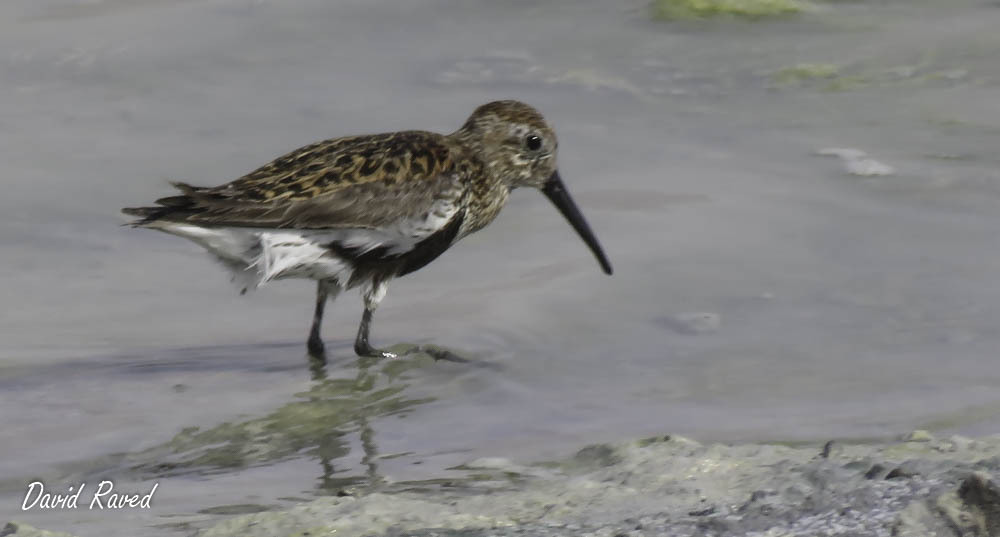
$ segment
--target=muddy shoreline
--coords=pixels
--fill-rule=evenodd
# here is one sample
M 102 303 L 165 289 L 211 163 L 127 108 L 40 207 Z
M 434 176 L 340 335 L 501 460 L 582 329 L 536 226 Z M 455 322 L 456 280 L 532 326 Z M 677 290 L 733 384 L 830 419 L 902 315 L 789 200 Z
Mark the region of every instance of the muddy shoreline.
M 680 436 L 664 436 L 621 443 L 589 445 L 566 460 L 525 465 L 502 458 L 480 458 L 458 467 L 463 477 L 417 482 L 395 482 L 388 475 L 379 486 L 346 487 L 334 496 L 304 502 L 289 509 L 236 516 L 193 533 L 202 537 L 296 535 L 402 536 L 556 535 L 560 536 L 817 535 L 871 536 L 892 535 L 1000 535 L 1000 435 L 973 439 L 959 436 L 939 439 L 924 431 L 916 431 L 896 443 L 851 444 L 832 441 L 824 445 L 737 444 L 703 444 Z M 4 537 L 55 536 L 67 534 L 44 532 L 12 521 L 0 532 Z

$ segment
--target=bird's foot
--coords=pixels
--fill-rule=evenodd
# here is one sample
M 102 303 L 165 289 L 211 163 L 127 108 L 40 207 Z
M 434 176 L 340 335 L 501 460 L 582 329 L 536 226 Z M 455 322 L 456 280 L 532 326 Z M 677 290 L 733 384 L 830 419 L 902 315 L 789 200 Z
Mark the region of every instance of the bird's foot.
M 394 359 L 398 357 L 397 353 L 390 352 L 385 350 L 374 348 L 366 343 L 357 343 L 355 346 L 355 351 L 358 356 L 365 357 L 383 358 L 390 359 Z
M 326 356 L 324 343 L 319 337 L 310 337 L 307 343 L 307 350 L 309 355 L 314 358 L 320 359 L 325 361 Z

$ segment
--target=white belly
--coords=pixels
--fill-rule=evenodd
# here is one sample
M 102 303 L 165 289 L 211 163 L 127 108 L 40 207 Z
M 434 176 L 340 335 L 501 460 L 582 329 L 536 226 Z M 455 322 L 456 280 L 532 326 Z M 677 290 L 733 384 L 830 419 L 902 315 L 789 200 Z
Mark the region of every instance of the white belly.
M 233 280 L 244 291 L 251 290 L 272 280 L 292 278 L 302 278 L 332 280 L 344 285 L 349 281 L 353 271 L 351 264 L 332 253 L 325 245 L 335 240 L 349 244 L 359 242 L 364 235 L 376 248 L 379 243 L 371 241 L 370 233 L 364 230 L 304 231 L 290 230 L 263 230 L 251 228 L 212 228 L 193 225 L 163 222 L 153 226 L 165 232 L 189 239 L 203 247 L 232 272 Z M 358 240 L 352 237 L 352 231 L 359 236 Z
M 354 228 L 318 230 L 266 229 L 242 227 L 203 227 L 198 225 L 164 221 L 151 222 L 149 227 L 192 240 L 206 249 L 232 272 L 234 282 L 244 290 L 251 290 L 269 281 L 290 278 L 305 278 L 335 281 L 345 287 L 353 274 L 353 264 L 334 253 L 328 245 L 334 243 L 360 254 L 381 247 L 386 255 L 398 255 L 410 251 L 420 242 L 446 226 L 458 211 L 458 207 L 450 201 L 438 201 L 422 218 L 399 221 L 383 230 Z

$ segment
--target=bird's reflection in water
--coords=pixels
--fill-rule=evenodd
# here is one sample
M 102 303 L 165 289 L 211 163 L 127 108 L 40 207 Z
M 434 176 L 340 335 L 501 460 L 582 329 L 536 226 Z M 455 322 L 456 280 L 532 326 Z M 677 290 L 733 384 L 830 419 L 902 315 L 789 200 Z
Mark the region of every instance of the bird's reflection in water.
M 322 473 L 319 482 L 318 489 L 324 493 L 333 494 L 345 494 L 353 487 L 362 486 L 368 491 L 375 490 L 382 481 L 379 475 L 377 462 L 378 452 L 375 440 L 375 433 L 369 422 L 369 416 L 364 412 L 360 412 L 355 416 L 354 425 L 359 435 L 363 454 L 361 462 L 365 469 L 365 476 L 333 477 L 337 472 L 334 462 L 339 456 L 336 451 L 342 446 L 338 441 L 329 446 L 321 444 L 318 451 Z M 327 381 L 327 357 L 324 351 L 322 355 L 309 354 L 310 370 L 313 382 L 322 383 Z M 373 374 L 377 376 L 377 372 L 373 373 L 371 369 L 379 359 L 368 357 L 362 357 L 357 360 L 358 371 L 354 380 L 355 386 L 366 386 L 371 385 L 365 379 Z M 330 437 L 326 437 L 320 441 L 326 443 Z
M 321 474 L 317 488 L 320 494 L 350 494 L 377 488 L 382 481 L 378 471 L 378 452 L 375 431 L 371 424 L 380 418 L 403 414 L 433 398 L 409 398 L 406 393 L 411 372 L 434 364 L 437 360 L 427 353 L 410 352 L 393 361 L 364 358 L 330 363 L 310 358 L 311 385 L 307 391 L 295 394 L 295 399 L 264 416 L 237 422 L 227 422 L 208 429 L 190 428 L 183 430 L 167 443 L 133 455 L 134 469 L 163 476 L 196 473 L 207 474 L 229 472 L 272 464 L 298 457 L 314 457 L 320 461 Z M 361 461 L 364 473 L 350 473 L 355 468 L 348 459 L 352 434 L 357 434 L 363 451 Z

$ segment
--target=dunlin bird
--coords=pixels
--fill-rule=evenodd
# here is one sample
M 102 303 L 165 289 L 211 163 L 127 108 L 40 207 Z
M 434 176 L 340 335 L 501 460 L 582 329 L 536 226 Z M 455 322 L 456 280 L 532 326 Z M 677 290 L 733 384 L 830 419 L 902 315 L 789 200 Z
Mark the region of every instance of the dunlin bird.
M 180 194 L 156 200 L 156 206 L 122 209 L 125 214 L 139 217 L 132 225 L 159 230 L 191 240 L 205 248 L 230 270 L 244 292 L 271 280 L 307 277 L 318 281 L 314 316 L 307 346 L 312 355 L 324 355 L 320 331 L 325 303 L 343 290 L 361 285 L 365 308 L 355 342 L 357 355 L 395 357 L 393 353 L 371 347 L 369 337 L 373 314 L 386 292 L 389 281 L 424 267 L 465 236 L 483 228 L 495 219 L 515 187 L 531 187 L 541 190 L 561 212 L 593 252 L 605 273 L 612 274 L 610 262 L 563 184 L 556 166 L 557 141 L 554 131 L 538 111 L 524 103 L 507 99 L 479 106 L 458 131 L 445 135 L 420 130 L 336 138 L 299 148 L 238 179 L 214 188 L 174 183 Z

